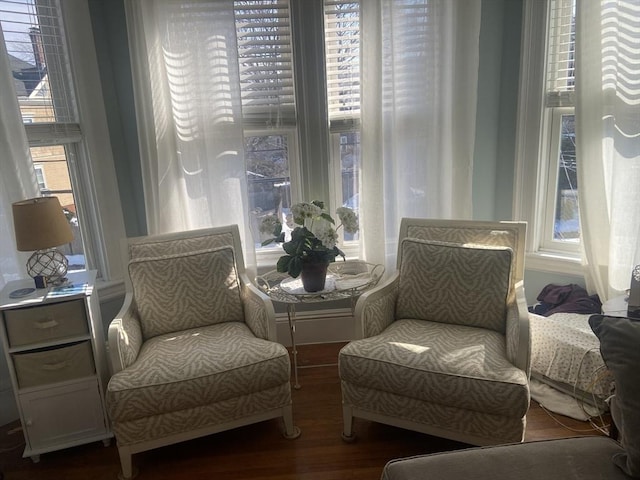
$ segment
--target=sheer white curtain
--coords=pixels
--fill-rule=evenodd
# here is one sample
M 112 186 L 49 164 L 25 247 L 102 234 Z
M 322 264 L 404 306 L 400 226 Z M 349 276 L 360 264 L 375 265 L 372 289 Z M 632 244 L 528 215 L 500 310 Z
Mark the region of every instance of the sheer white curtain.
M 31 252 L 25 254 L 16 251 L 11 204 L 16 201 L 39 196 L 38 186 L 31 158 L 17 98 L 14 93 L 13 78 L 8 59 L 4 39 L 0 28 L 0 92 L 4 92 L 0 97 L 0 235 L 0 289 L 9 281 L 27 277 L 25 265 L 27 257 Z
M 143 178 L 148 231 L 151 234 L 238 223 L 241 232 L 247 266 L 256 263 L 253 242 L 248 227 L 248 200 L 243 145 L 240 94 L 233 1 L 202 2 L 197 0 L 177 2 L 165 0 L 126 0 L 126 7 Z
M 362 190 L 361 209 L 364 253 L 366 260 L 385 264 L 389 271 L 394 270 L 399 226 L 402 217 L 471 218 L 472 159 L 474 147 L 481 2 L 467 2 L 447 0 L 383 0 L 379 2 L 362 1 Z
M 603 0 L 599 1 L 577 2 L 576 17 L 576 130 L 579 183 L 580 220 L 587 272 L 586 277 L 589 288 L 597 292 L 603 300 L 616 296 L 629 287 L 633 265 L 640 264 L 640 53 L 640 0 Z

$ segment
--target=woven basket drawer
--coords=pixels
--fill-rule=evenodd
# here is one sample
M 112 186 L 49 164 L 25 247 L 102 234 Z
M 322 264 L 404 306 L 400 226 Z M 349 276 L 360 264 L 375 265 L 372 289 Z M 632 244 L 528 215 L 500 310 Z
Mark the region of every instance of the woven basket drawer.
M 17 353 L 12 355 L 18 384 L 22 388 L 65 381 L 95 374 L 95 369 L 90 341 L 87 341 L 59 348 L 27 353 Z
M 65 302 L 48 304 L 43 306 L 4 311 L 9 344 L 13 347 L 20 346 L 81 335 L 88 334 L 88 326 L 84 301 L 81 299 Z

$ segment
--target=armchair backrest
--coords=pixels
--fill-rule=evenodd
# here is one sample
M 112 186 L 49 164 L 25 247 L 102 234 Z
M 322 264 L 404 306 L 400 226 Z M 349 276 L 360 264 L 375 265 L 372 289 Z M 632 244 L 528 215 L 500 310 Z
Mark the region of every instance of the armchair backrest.
M 397 258 L 398 270 L 401 264 L 401 246 L 403 238 L 411 238 L 460 244 L 473 244 L 500 247 L 509 247 L 513 252 L 512 259 L 513 269 L 512 282 L 516 283 L 524 279 L 525 240 L 526 234 L 526 222 L 513 222 L 501 221 L 497 222 L 485 221 L 455 220 L 412 218 L 402 218 L 399 237 L 399 249 Z
M 128 265 L 127 290 L 132 292 L 138 313 L 144 339 L 163 334 L 228 321 L 244 321 L 242 302 L 240 296 L 240 275 L 245 271 L 237 226 L 224 227 L 127 239 L 124 245 L 124 255 Z
M 244 273 L 245 269 L 239 232 L 237 225 L 227 226 L 171 233 L 128 238 L 123 243 L 123 256 L 126 265 L 130 260 L 182 253 L 189 253 L 195 251 L 227 246 L 234 249 L 237 267 L 240 273 Z
M 409 318 L 444 323 L 486 328 L 505 334 L 507 321 L 507 302 L 511 289 L 512 249 L 505 247 L 463 245 L 406 238 L 401 243 L 401 263 L 399 267 L 398 293 L 395 318 Z

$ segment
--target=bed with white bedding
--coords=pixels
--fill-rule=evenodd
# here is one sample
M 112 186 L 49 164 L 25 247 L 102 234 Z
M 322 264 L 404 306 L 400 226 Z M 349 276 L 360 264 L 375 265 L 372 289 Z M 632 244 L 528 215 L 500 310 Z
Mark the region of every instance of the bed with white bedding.
M 605 399 L 611 394 L 612 378 L 608 375 L 599 350 L 599 342 L 588 323 L 590 315 L 571 313 L 557 313 L 547 317 L 530 313 L 531 347 L 531 363 L 532 379 L 540 381 L 568 395 L 567 401 L 576 403 L 576 400 L 603 408 Z M 536 391 L 532 387 L 532 397 L 536 399 Z

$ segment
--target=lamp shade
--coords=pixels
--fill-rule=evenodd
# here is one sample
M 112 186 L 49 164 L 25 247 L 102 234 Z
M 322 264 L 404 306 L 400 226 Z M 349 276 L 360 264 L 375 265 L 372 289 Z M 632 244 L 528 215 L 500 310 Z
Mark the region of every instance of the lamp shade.
M 73 233 L 57 197 L 41 197 L 20 201 L 12 204 L 17 251 L 35 251 L 59 246 L 71 242 L 73 238 Z

